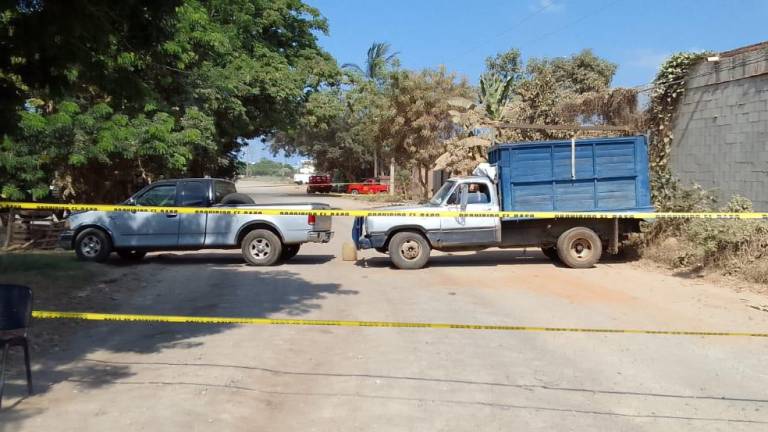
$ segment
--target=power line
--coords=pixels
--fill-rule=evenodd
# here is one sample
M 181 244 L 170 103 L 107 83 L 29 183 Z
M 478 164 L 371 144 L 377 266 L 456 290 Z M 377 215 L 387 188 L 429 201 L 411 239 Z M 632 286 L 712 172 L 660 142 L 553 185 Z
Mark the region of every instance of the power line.
M 449 59 L 448 61 L 454 60 L 462 57 L 478 49 L 486 43 L 517 30 L 517 27 L 553 6 L 554 2 L 544 2 L 542 6 L 513 24 L 505 30 L 489 38 L 487 38 L 480 42 L 480 45 L 477 45 Z
M 559 27 L 553 31 L 544 34 L 538 37 L 531 39 L 523 43 L 525 44 L 538 42 L 542 40 L 558 33 L 564 30 L 589 18 L 599 14 L 611 7 L 621 0 L 615 0 L 605 4 L 602 8 L 600 8 L 594 12 L 583 15 L 575 20 L 571 22 Z

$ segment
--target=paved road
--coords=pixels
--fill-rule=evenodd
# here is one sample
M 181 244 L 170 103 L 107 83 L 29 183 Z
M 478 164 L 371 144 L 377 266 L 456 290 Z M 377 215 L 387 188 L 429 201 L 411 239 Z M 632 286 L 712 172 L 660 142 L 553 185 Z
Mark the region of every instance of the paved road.
M 36 373 L 39 395 L 18 401 L 19 385 L 13 382 L 5 405 L 14 407 L 0 414 L 0 431 L 74 430 L 83 431 L 122 430 L 196 431 L 201 430 L 351 431 L 498 430 L 690 430 L 768 430 L 767 340 L 758 339 L 371 328 L 227 326 L 109 323 L 87 324 L 67 351 L 38 360 Z M 749 307 L 768 303 L 768 299 L 693 280 L 661 275 L 631 263 L 608 263 L 587 271 L 555 267 L 536 251 L 490 251 L 474 254 L 439 254 L 427 269 L 405 272 L 391 268 L 385 257 L 366 251 L 357 264 L 340 260 L 341 243 L 347 239 L 351 220 L 334 219 L 337 236 L 330 245 L 309 245 L 291 262 L 272 268 L 245 267 L 236 251 L 152 255 L 136 268 L 127 281 L 141 287 L 120 299 L 119 310 L 127 312 L 230 316 L 300 317 L 314 319 L 380 320 L 665 329 L 768 331 L 768 314 Z M 264 188 L 247 183 L 240 188 L 264 201 L 308 201 L 299 188 Z M 342 198 L 311 196 L 339 207 L 364 206 Z M 114 263 L 104 271 L 126 271 Z

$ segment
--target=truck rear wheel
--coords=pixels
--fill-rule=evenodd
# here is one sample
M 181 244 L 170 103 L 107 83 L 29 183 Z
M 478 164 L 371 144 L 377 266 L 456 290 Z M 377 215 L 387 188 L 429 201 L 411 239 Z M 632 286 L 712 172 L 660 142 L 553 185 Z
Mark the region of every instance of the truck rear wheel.
M 590 229 L 585 227 L 576 227 L 568 230 L 561 234 L 557 242 L 557 253 L 561 261 L 570 268 L 589 268 L 594 266 L 598 261 L 602 253 L 602 244 L 598 235 Z
M 429 259 L 431 248 L 427 240 L 421 234 L 413 232 L 401 232 L 394 235 L 389 243 L 389 252 L 390 258 L 394 265 L 401 269 L 418 269 L 424 267 Z
M 248 233 L 242 240 L 241 245 L 242 255 L 249 265 L 260 266 L 267 266 L 275 264 L 281 256 L 283 246 L 279 237 L 269 230 L 263 229 L 257 229 Z

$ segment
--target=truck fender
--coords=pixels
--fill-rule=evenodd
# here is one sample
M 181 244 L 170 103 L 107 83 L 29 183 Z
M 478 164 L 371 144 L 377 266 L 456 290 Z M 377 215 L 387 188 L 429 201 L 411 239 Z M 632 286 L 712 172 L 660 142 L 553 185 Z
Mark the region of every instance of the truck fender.
M 390 241 L 392 237 L 396 234 L 400 232 L 409 231 L 417 232 L 424 236 L 430 244 L 430 247 L 433 247 L 436 240 L 436 236 L 432 235 L 420 225 L 399 225 L 401 226 L 394 227 L 390 229 L 386 232 L 386 239 L 384 247 L 388 247 Z
M 285 241 L 283 236 L 280 230 L 273 224 L 269 222 L 262 220 L 248 222 L 239 228 L 236 238 L 236 244 L 239 245 L 247 233 L 256 229 L 266 229 L 273 232 L 275 234 L 280 238 L 281 242 Z
M 114 236 L 111 230 L 101 225 L 95 224 L 85 224 L 77 227 L 74 231 L 72 238 L 70 247 L 74 249 L 74 244 L 75 240 L 80 233 L 85 230 L 90 228 L 97 229 L 104 232 L 108 237 L 110 241 L 114 245 Z

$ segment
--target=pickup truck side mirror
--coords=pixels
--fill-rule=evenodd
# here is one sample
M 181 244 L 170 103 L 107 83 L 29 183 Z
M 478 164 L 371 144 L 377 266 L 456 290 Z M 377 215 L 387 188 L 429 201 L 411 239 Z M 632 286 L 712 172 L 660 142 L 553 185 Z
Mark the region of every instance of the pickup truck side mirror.
M 135 206 L 136 204 L 136 202 L 134 197 L 129 197 L 124 203 L 124 205 L 131 206 Z
M 467 206 L 468 202 L 468 186 L 467 184 L 463 184 L 461 185 L 460 186 L 460 210 L 462 211 L 466 211 Z

